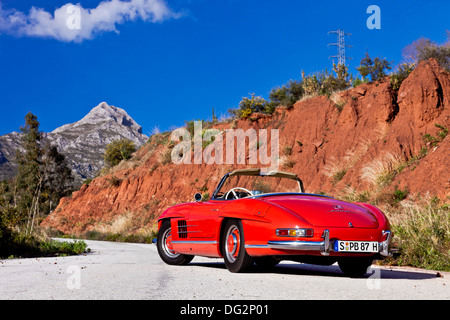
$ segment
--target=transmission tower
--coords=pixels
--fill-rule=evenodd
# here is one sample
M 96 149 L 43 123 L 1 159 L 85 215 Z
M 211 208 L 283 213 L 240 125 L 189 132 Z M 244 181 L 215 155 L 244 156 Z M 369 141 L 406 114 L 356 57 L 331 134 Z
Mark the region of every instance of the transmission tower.
M 330 46 L 337 46 L 338 48 L 338 55 L 331 56 L 328 58 L 337 58 L 338 60 L 338 65 L 341 64 L 345 66 L 346 64 L 346 60 L 349 59 L 349 60 L 353 58 L 349 57 L 346 57 L 345 48 L 347 47 L 349 48 L 353 46 L 351 46 L 346 44 L 345 41 L 345 36 L 350 36 L 351 34 L 352 33 L 347 33 L 343 30 L 337 29 L 339 30 L 327 32 L 329 33 L 337 34 L 337 43 L 331 43 L 327 45 Z

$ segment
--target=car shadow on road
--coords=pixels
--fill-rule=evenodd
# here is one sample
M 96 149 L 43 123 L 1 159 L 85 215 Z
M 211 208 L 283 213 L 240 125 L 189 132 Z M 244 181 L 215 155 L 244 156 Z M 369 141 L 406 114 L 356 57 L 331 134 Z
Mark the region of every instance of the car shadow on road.
M 336 264 L 329 266 L 322 266 L 303 263 L 287 262 L 283 262 L 275 267 L 267 268 L 263 268 L 255 265 L 246 273 L 255 274 L 274 274 L 314 276 L 339 277 L 347 277 Z M 397 279 L 422 280 L 433 279 L 437 277 L 437 274 L 433 272 L 404 270 L 400 269 L 389 269 L 373 265 L 368 269 L 368 273 L 362 278 L 368 278 L 374 275 L 383 279 Z M 226 265 L 222 262 L 191 262 L 189 265 L 209 268 L 222 269 L 226 270 Z

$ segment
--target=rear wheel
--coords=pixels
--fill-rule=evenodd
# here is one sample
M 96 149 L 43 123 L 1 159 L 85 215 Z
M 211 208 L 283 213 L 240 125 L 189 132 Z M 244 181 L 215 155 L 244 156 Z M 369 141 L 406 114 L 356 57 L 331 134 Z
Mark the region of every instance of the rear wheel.
M 344 273 L 345 274 L 351 277 L 360 277 L 364 276 L 367 272 L 368 268 L 372 265 L 373 259 L 372 257 L 357 257 L 355 258 L 351 257 L 349 258 L 342 258 L 338 260 L 338 264 L 340 268 Z
M 236 273 L 240 272 L 244 272 L 250 268 L 253 264 L 253 259 L 248 254 L 245 249 L 245 243 L 242 222 L 238 220 L 230 220 L 226 222 L 224 228 L 225 232 L 223 233 L 223 237 L 221 243 L 224 260 L 226 266 L 229 271 Z
M 157 240 L 157 246 L 158 252 L 162 260 L 166 263 L 170 265 L 184 265 L 189 263 L 195 256 L 180 254 L 175 252 L 173 248 L 172 239 L 172 233 L 170 220 L 165 220 L 162 224 L 158 233 Z

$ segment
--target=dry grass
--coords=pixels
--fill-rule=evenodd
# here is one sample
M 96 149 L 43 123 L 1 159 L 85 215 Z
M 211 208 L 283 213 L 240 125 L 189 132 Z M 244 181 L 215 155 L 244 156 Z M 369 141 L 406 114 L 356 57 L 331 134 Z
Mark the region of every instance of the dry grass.
M 358 161 L 368 150 L 372 142 L 368 139 L 361 139 L 357 146 L 352 150 L 348 150 L 342 158 L 337 159 L 336 157 L 332 156 L 325 166 L 323 168 L 321 172 L 325 175 L 331 178 L 333 185 L 338 183 L 341 179 L 342 180 L 348 170 L 355 165 Z
M 388 152 L 380 158 L 376 159 L 371 162 L 361 170 L 361 179 L 364 181 L 381 189 L 391 184 L 394 178 L 397 173 L 401 172 L 406 165 L 406 163 L 400 156 L 392 154 Z
M 364 191 L 358 192 L 353 188 L 349 186 L 347 186 L 342 189 L 338 198 L 339 198 L 345 201 L 352 202 L 366 202 L 364 203 L 370 202 L 371 198 L 369 191 Z
M 319 96 L 319 94 L 317 93 L 313 93 L 311 94 L 306 94 L 301 97 L 296 103 L 305 101 L 312 98 Z
M 116 219 L 111 222 L 107 224 L 101 224 L 96 227 L 96 231 L 106 234 L 128 234 L 134 227 L 133 215 L 129 213 L 127 213 L 117 217 Z
M 288 157 L 283 157 L 283 155 L 280 159 L 281 165 L 282 163 L 282 168 L 287 169 L 291 169 L 296 165 L 296 161 Z
M 394 234 L 394 241 L 397 242 L 400 255 L 396 259 L 390 262 L 399 265 L 406 265 L 423 268 L 437 270 L 450 271 L 450 214 L 448 205 L 439 205 L 430 200 L 420 203 L 414 203 L 409 201 L 405 201 L 399 206 L 386 206 L 384 210 L 390 220 Z
M 355 156 L 355 152 L 347 151 L 344 157 L 337 159 L 334 156 L 330 157 L 330 161 L 326 164 L 322 170 L 323 174 L 331 178 L 334 186 L 337 183 L 342 180 L 346 173 L 354 164 L 358 160 Z
M 133 242 L 150 243 L 156 236 L 156 226 L 151 226 L 144 222 L 142 217 L 139 217 L 130 212 L 128 212 L 118 216 L 110 222 L 97 224 L 92 231 L 86 232 L 85 237 L 89 239 L 105 240 L 110 241 Z
M 172 149 L 168 147 L 167 147 L 163 150 L 162 150 L 160 154 L 158 159 L 160 164 L 164 165 L 172 163 Z
M 330 96 L 330 100 L 335 104 L 336 108 L 340 111 L 342 111 L 343 107 L 347 104 L 347 100 L 343 99 L 340 93 L 343 91 L 339 91 L 334 93 Z
M 332 155 L 329 162 L 324 167 L 322 171 L 323 174 L 331 178 L 332 180 L 333 185 L 334 185 L 340 181 L 345 175 L 350 166 L 349 165 L 349 156 L 345 156 L 341 159 L 337 159 L 333 156 Z

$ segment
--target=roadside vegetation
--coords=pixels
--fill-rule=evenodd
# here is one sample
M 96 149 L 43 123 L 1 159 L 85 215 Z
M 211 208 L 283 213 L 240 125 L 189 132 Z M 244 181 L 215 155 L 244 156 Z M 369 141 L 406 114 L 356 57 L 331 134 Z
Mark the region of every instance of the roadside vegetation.
M 338 198 L 346 201 L 371 203 L 381 209 L 388 216 L 394 236 L 393 240 L 394 256 L 379 262 L 383 264 L 402 266 L 410 266 L 433 270 L 450 271 L 450 206 L 447 199 L 442 200 L 436 197 L 411 195 L 406 200 L 408 189 L 385 189 L 357 192 L 350 188 L 346 188 Z
M 91 240 L 98 240 L 118 242 L 149 243 L 152 243 L 157 236 L 157 231 L 147 228 L 149 221 L 144 221 L 135 217 L 130 212 L 117 217 L 116 219 L 110 222 L 98 225 L 94 230 L 88 231 L 81 235 L 81 238 Z
M 52 146 L 44 139 L 39 129 L 39 123 L 35 115 L 28 113 L 25 118 L 25 125 L 20 128 L 21 138 L 21 144 L 16 153 L 17 175 L 10 181 L 0 182 L 0 258 L 17 257 L 28 257 L 79 254 L 87 250 L 85 242 L 77 242 L 63 243 L 51 240 L 39 227 L 40 222 L 57 206 L 62 197 L 70 195 L 73 190 L 73 178 L 65 157 L 59 153 L 56 147 Z
M 400 208 L 388 208 L 386 212 L 390 218 L 399 252 L 394 258 L 387 260 L 387 263 L 391 264 L 417 267 L 435 270 L 450 271 L 450 215 L 449 206 L 440 204 L 440 200 L 436 198 L 432 199 L 421 204 L 408 202 L 403 204 Z

